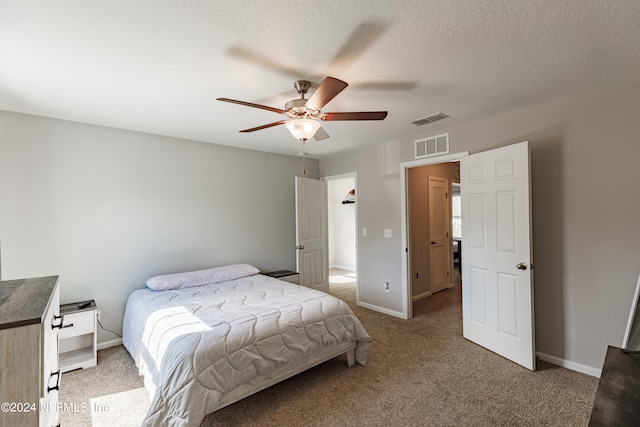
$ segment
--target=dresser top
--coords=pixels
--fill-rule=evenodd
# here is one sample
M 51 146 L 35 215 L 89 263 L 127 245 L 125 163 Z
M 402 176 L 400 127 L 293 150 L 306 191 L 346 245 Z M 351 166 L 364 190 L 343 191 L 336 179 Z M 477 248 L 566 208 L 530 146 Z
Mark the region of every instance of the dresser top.
M 607 351 L 596 394 L 589 423 L 589 427 L 610 426 L 637 426 L 640 415 L 640 360 L 637 354 L 630 354 L 618 347 L 608 346 Z
M 58 282 L 58 276 L 46 276 L 48 277 L 31 278 L 0 281 L 0 329 L 5 329 L 33 324 L 41 323 Z

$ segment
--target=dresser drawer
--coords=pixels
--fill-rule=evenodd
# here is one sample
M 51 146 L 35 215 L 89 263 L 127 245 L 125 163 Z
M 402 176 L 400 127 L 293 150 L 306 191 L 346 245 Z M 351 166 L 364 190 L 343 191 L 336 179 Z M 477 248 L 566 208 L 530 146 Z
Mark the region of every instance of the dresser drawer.
M 62 339 L 95 332 L 95 324 L 96 310 L 89 310 L 80 312 L 65 314 L 63 318 L 63 325 L 59 332 L 58 337 Z
M 59 298 L 60 288 L 57 286 L 52 296 L 50 305 L 46 313 L 43 325 L 43 339 L 42 370 L 42 380 L 41 397 L 46 397 L 49 393 L 51 388 L 55 388 L 59 381 L 58 360 L 58 332 L 60 329 L 56 326 L 60 324 L 59 311 Z

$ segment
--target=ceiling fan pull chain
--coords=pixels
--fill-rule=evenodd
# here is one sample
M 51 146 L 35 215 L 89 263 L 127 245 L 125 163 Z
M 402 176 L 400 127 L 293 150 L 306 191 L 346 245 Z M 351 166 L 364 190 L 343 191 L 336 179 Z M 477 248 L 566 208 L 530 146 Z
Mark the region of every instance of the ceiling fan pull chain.
M 305 163 L 305 159 L 306 155 L 304 151 L 305 144 L 305 140 L 303 139 L 301 139 L 303 150 L 301 154 L 302 156 L 302 174 L 305 175 L 306 175 Z

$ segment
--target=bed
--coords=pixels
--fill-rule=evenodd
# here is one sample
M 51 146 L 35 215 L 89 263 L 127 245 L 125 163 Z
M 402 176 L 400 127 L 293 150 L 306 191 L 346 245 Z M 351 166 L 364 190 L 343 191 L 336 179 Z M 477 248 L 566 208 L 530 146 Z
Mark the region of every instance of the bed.
M 345 302 L 328 294 L 259 274 L 255 268 L 247 265 L 236 265 L 173 275 L 158 276 L 147 281 L 147 288 L 136 290 L 128 297 L 123 326 L 123 343 L 135 361 L 152 401 L 143 426 L 199 426 L 204 416 L 303 371 L 339 355 L 346 354 L 348 365 L 365 364 L 371 340 L 361 323 Z

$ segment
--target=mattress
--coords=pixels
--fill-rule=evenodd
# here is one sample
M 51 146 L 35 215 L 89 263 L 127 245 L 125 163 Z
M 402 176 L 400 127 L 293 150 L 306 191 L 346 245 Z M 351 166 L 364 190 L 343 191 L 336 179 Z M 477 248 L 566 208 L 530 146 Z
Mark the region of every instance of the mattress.
M 123 329 L 123 343 L 132 356 L 150 394 L 152 402 L 143 425 L 184 426 L 198 426 L 205 415 L 218 409 L 225 398 L 239 388 L 250 388 L 257 378 L 267 377 L 291 365 L 304 365 L 304 360 L 329 352 L 332 347 L 345 348 L 345 344 L 354 343 L 356 362 L 364 366 L 371 343 L 371 339 L 358 319 L 345 302 L 325 293 L 259 274 L 225 282 L 178 290 L 154 291 L 145 288 L 134 291 L 127 301 Z

